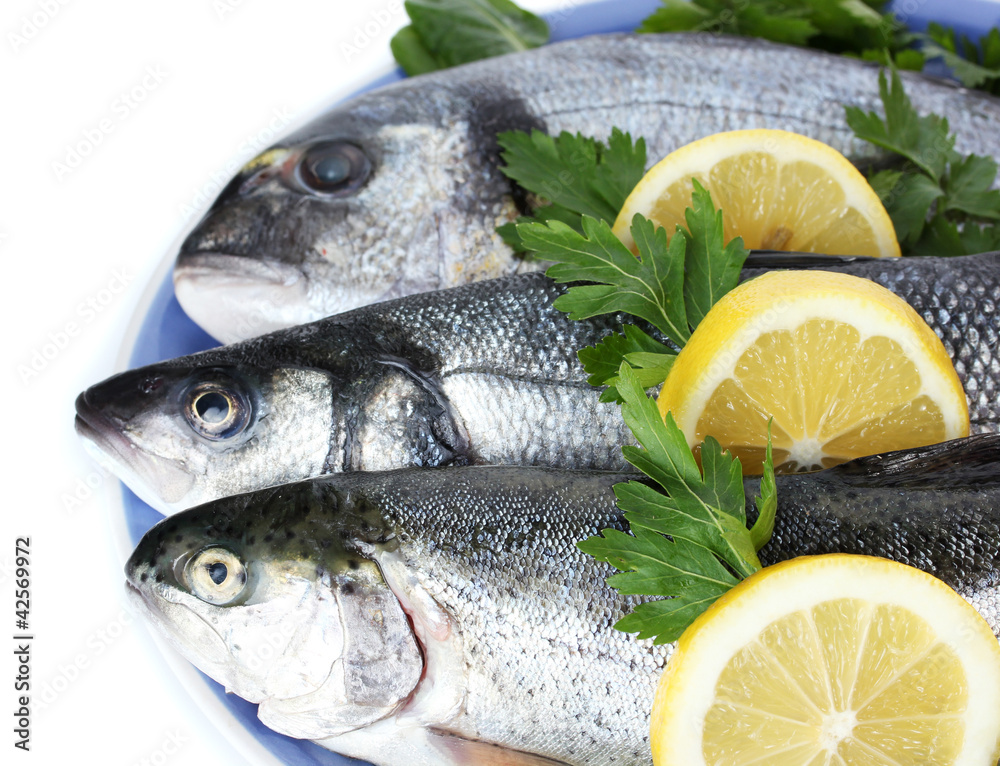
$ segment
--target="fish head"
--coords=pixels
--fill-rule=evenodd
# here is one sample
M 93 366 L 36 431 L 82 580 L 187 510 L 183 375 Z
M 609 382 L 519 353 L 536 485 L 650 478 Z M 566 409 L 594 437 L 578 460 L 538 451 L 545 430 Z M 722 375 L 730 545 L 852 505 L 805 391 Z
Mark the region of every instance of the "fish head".
M 251 160 L 233 178 L 180 248 L 174 271 L 174 286 L 178 301 L 192 319 L 225 344 L 401 295 L 440 287 L 440 218 L 454 201 L 454 193 L 465 181 L 464 175 L 443 159 L 455 149 L 449 129 L 423 105 L 411 104 L 405 111 L 396 100 L 373 96 L 353 108 L 336 110 Z
M 126 564 L 127 590 L 132 605 L 190 662 L 232 692 L 259 705 L 259 716 L 269 727 L 291 736 L 314 739 L 340 735 L 392 715 L 417 687 L 423 670 L 422 656 L 404 612 L 383 579 L 377 564 L 356 553 L 336 531 L 337 503 L 308 482 L 217 501 L 165 520 L 147 532 Z
M 237 365 L 227 361 L 224 353 L 207 352 L 120 373 L 84 391 L 76 400 L 76 429 L 89 453 L 102 465 L 118 476 L 148 504 L 167 514 L 216 498 L 321 474 L 331 449 L 331 420 L 333 416 L 332 378 L 327 372 L 310 368 L 243 360 Z

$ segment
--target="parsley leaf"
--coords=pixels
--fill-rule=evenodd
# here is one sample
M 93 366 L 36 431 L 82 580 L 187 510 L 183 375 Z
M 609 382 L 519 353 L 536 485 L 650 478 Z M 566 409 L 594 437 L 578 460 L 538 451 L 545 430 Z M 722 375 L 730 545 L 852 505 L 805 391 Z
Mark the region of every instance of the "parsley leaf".
M 549 40 L 549 27 L 543 19 L 519 7 L 509 0 L 408 0 L 403 4 L 412 22 L 395 35 L 390 43 L 393 56 L 408 75 L 416 75 L 503 54 L 541 46 Z
M 992 158 L 975 155 L 969 155 L 961 159 L 951 162 L 945 187 L 945 195 L 942 206 L 945 211 L 959 211 L 973 217 L 994 220 L 1000 219 L 1000 190 L 990 189 L 998 170 L 997 164 Z
M 776 42 L 811 47 L 832 52 L 877 57 L 881 60 L 904 54 L 911 39 L 904 26 L 891 15 L 882 12 L 886 2 L 879 0 L 758 0 L 752 3 L 742 0 L 663 0 L 661 7 L 643 21 L 637 31 L 643 33 L 695 31 L 763 38 Z M 918 69 L 923 65 L 923 57 L 919 55 Z
M 899 171 L 882 171 L 869 178 L 870 183 L 878 194 L 893 222 L 897 238 L 902 246 L 911 246 L 919 240 L 929 217 L 931 208 L 935 201 L 944 195 L 944 191 L 932 178 L 921 173 L 906 173 Z
M 633 222 L 632 232 L 639 250 L 638 258 L 613 234 L 607 222 L 585 216 L 582 220 L 583 234 L 560 222 L 519 224 L 517 230 L 525 245 L 543 259 L 557 261 L 545 273 L 557 282 L 585 281 L 598 284 L 574 285 L 554 302 L 555 308 L 568 313 L 571 319 L 583 319 L 602 314 L 623 311 L 650 323 L 678 346 L 682 346 L 690 336 L 683 297 L 686 238 L 677 235 L 668 248 L 666 231 L 638 215 Z
M 621 311 L 647 321 L 678 347 L 682 347 L 711 305 L 738 283 L 740 271 L 747 254 L 740 238 L 724 244 L 722 213 L 715 208 L 708 191 L 695 181 L 692 208 L 685 213 L 689 231 L 679 228 L 668 244 L 666 231 L 640 215 L 634 217 L 630 230 L 638 251 L 636 256 L 613 234 L 607 222 L 583 216 L 581 234 L 559 221 L 518 224 L 517 231 L 525 246 L 540 258 L 557 262 L 545 273 L 558 282 L 586 281 L 593 284 L 573 286 L 553 304 L 576 320 Z
M 692 179 L 694 190 L 692 198 L 692 206 L 685 211 L 688 232 L 685 238 L 686 247 L 684 293 L 688 324 L 692 329 L 697 326 L 713 304 L 738 283 L 739 275 L 748 254 L 741 237 L 737 237 L 725 244 L 722 211 L 715 208 L 709 193 L 696 179 Z
M 703 443 L 701 471 L 684 437 L 669 414 L 662 419 L 655 403 L 647 397 L 636 374 L 625 363 L 620 367 L 618 388 L 624 400 L 622 415 L 640 445 L 622 447 L 626 460 L 652 479 L 659 489 L 637 480 L 616 485 L 615 492 L 633 534 L 607 530 L 578 544 L 582 550 L 622 571 L 608 579 L 609 584 L 625 594 L 667 596 L 668 600 L 643 603 L 616 624 L 615 628 L 663 643 L 676 640 L 691 621 L 733 585 L 762 567 L 756 553 L 769 538 L 776 502 L 772 472 L 761 483 L 760 515 L 753 532 L 746 527 L 745 499 L 740 462 L 722 450 L 713 438 Z M 771 470 L 769 450 L 765 471 Z
M 786 4 L 766 0 L 752 4 L 738 0 L 694 0 L 690 3 L 685 0 L 663 0 L 663 6 L 642 22 L 637 31 L 641 33 L 650 33 L 688 31 L 702 31 L 723 34 L 761 37 L 772 41 L 800 45 L 804 45 L 819 30 L 803 16 L 803 9 L 788 10 Z
M 646 162 L 645 142 L 641 139 L 633 143 L 630 135 L 614 128 L 607 144 L 591 138 L 565 132 L 555 138 L 537 130 L 528 133 L 517 131 L 501 133 L 498 139 L 504 164 L 501 168 L 503 173 L 544 203 L 534 211 L 533 217 L 523 217 L 498 229 L 502 237 L 516 250 L 522 251 L 526 249 L 517 232 L 516 225 L 533 220 L 543 222 L 558 220 L 582 233 L 582 215 L 613 223 L 626 198 L 644 174 Z
M 954 151 L 954 137 L 949 134 L 947 120 L 936 115 L 920 117 L 905 94 L 898 72 L 892 70 L 891 85 L 887 85 L 884 70 L 879 74 L 879 90 L 885 113 L 884 119 L 874 112 L 865 113 L 860 108 L 851 106 L 845 107 L 848 124 L 858 137 L 902 156 L 935 180 L 940 181 L 947 163 Z
M 940 58 L 958 80 L 967 87 L 979 88 L 995 95 L 1000 95 L 1000 30 L 994 28 L 985 36 L 980 38 L 978 49 L 967 36 L 963 35 L 960 43 L 954 30 L 933 22 L 928 25 L 927 33 L 918 37 L 922 40 L 925 54 L 928 59 Z
M 881 199 L 894 224 L 897 237 L 906 255 L 963 255 L 988 250 L 1000 240 L 1000 229 L 995 225 L 981 227 L 977 224 L 1000 221 L 1000 191 L 992 188 L 999 167 L 992 158 L 975 155 L 962 156 L 954 150 L 955 136 L 949 133 L 947 120 L 935 115 L 919 116 L 906 95 L 897 72 L 893 70 L 889 86 L 882 71 L 879 84 L 885 115 L 884 119 L 873 112 L 864 113 L 859 108 L 847 107 L 847 121 L 857 136 L 897 153 L 907 161 L 902 170 L 884 170 L 870 176 L 869 181 Z
M 595 346 L 579 349 L 578 356 L 588 375 L 588 382 L 595 386 L 608 386 L 599 399 L 603 402 L 621 402 L 617 389 L 618 373 L 622 362 L 627 362 L 633 369 L 643 388 L 649 388 L 661 384 L 667 376 L 675 358 L 674 350 L 650 336 L 634 324 L 624 324 L 622 334 L 611 333 Z

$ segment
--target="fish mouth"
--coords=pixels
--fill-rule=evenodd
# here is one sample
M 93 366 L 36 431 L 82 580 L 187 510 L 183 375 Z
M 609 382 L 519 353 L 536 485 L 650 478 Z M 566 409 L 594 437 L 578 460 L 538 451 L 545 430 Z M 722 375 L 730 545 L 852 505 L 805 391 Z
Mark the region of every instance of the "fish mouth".
M 308 302 L 309 281 L 301 269 L 283 262 L 215 252 L 181 253 L 176 262 L 173 275 L 175 294 L 181 306 L 191 319 L 222 343 L 230 343 L 316 319 Z
M 125 588 L 126 602 L 132 612 L 158 628 L 160 633 L 177 652 L 202 672 L 213 678 L 226 679 L 226 668 L 230 655 L 223 639 L 209 623 L 194 611 L 168 600 L 161 601 L 162 597 L 148 592 L 133 582 L 134 573 L 127 566 Z M 184 627 L 197 630 L 198 642 L 185 641 Z
M 75 429 L 83 444 L 85 452 L 103 468 L 118 477 L 146 504 L 163 514 L 170 515 L 183 507 L 180 503 L 190 490 L 194 482 L 192 476 L 169 461 L 157 461 L 131 440 L 116 423 L 88 400 L 88 391 L 83 391 L 76 400 Z M 155 485 L 149 478 L 155 478 Z
M 88 400 L 88 392 L 84 391 L 77 398 L 75 403 L 76 413 L 74 424 L 76 432 L 83 442 L 85 450 L 101 465 L 117 475 L 121 473 L 122 468 L 131 469 L 136 453 L 136 447 L 111 420 Z

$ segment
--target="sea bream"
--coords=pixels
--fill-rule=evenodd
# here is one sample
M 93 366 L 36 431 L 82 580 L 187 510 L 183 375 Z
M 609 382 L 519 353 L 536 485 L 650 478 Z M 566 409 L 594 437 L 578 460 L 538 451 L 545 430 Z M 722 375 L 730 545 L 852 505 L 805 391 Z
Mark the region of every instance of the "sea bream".
M 513 129 L 576 132 L 605 139 L 615 126 L 647 140 L 649 164 L 690 141 L 724 130 L 765 127 L 790 130 L 824 141 L 862 165 L 880 161 L 879 149 L 855 139 L 845 120 L 844 105 L 879 111 L 878 67 L 868 62 L 758 40 L 705 34 L 637 35 L 612 34 L 564 42 L 408 79 L 361 95 L 335 107 L 259 155 L 237 173 L 181 247 L 174 271 L 175 293 L 186 312 L 213 336 L 226 343 L 317 319 L 377 301 L 539 267 L 516 257 L 495 233 L 496 226 L 514 219 L 529 203 L 500 170 L 497 133 Z M 919 112 L 946 116 L 960 151 L 1000 158 L 1000 99 L 904 71 L 905 90 Z
M 146 533 L 126 565 L 130 600 L 184 657 L 232 692 L 258 704 L 258 717 L 273 730 L 381 765 L 556 764 L 631 766 L 650 763 L 649 716 L 655 686 L 673 648 L 613 630 L 613 624 L 641 598 L 620 596 L 604 583 L 613 568 L 582 553 L 575 544 L 605 528 L 624 529 L 611 486 L 628 476 L 524 467 L 469 467 L 439 470 L 337 475 L 224 499 L 166 519 Z M 778 518 L 773 539 L 760 553 L 765 565 L 805 554 L 840 552 L 882 556 L 916 566 L 939 577 L 972 603 L 1000 639 L 1000 435 L 982 435 L 935 446 L 863 459 L 818 473 L 778 477 Z M 747 497 L 752 499 L 759 485 L 748 479 Z
M 576 353 L 621 326 L 621 317 L 609 316 L 573 322 L 551 305 L 564 290 L 542 274 L 532 273 L 397 299 L 235 344 L 124 372 L 88 389 L 77 398 L 77 430 L 93 453 L 152 506 L 167 513 L 220 497 L 331 472 L 464 464 L 508 464 L 617 470 L 625 467 L 619 447 L 631 438 L 616 408 L 599 402 L 599 390 L 589 385 Z M 846 260 L 783 254 L 752 256 L 747 264 L 772 266 L 809 264 L 871 278 L 905 298 L 941 337 L 967 392 L 973 432 L 1000 431 L 1000 361 L 997 308 L 1000 303 L 1000 253 L 952 258 L 895 258 Z M 744 270 L 745 278 L 761 272 L 756 268 Z

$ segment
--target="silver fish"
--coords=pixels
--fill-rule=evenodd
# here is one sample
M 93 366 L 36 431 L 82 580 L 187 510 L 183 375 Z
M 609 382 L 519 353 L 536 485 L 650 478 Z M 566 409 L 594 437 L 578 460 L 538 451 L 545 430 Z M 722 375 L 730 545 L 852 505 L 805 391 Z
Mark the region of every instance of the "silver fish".
M 364 94 L 334 108 L 252 160 L 232 180 L 181 247 L 174 273 L 175 292 L 187 314 L 224 343 L 314 320 L 372 302 L 537 268 L 515 256 L 495 233 L 496 226 L 514 219 L 528 204 L 500 171 L 496 133 L 512 129 L 578 132 L 603 139 L 615 126 L 647 139 L 650 164 L 685 143 L 719 131 L 763 127 L 787 129 L 823 140 L 861 164 L 881 161 L 877 149 L 854 138 L 845 121 L 845 104 L 873 111 L 878 104 L 878 67 L 858 60 L 751 39 L 675 33 L 671 35 L 603 35 L 560 43 L 414 78 Z M 1000 158 L 1000 100 L 918 75 L 902 73 L 906 90 L 919 112 L 946 115 L 960 150 Z
M 130 600 L 187 659 L 234 693 L 259 704 L 259 719 L 275 730 L 372 763 L 429 766 L 470 763 L 611 765 L 650 764 L 648 725 L 654 689 L 673 648 L 618 632 L 611 626 L 640 599 L 621 596 L 604 583 L 612 568 L 581 553 L 575 544 L 605 528 L 624 528 L 611 487 L 627 475 L 509 467 L 468 467 L 442 470 L 338 475 L 224 499 L 165 520 L 147 533 L 126 565 Z M 864 459 L 816 474 L 779 477 L 777 526 L 761 557 L 769 564 L 801 555 L 838 552 L 878 555 L 916 566 L 937 575 L 970 601 L 1000 637 L 1000 435 L 983 435 L 932 447 Z
M 589 385 L 575 352 L 598 341 L 621 324 L 621 316 L 573 322 L 550 305 L 565 290 L 537 272 L 407 297 L 236 344 L 121 373 L 86 390 L 77 400 L 76 428 L 90 450 L 151 505 L 167 513 L 220 497 L 331 472 L 463 464 L 509 464 L 617 470 L 625 467 L 619 447 L 631 437 L 616 408 L 599 403 L 599 390 Z M 1000 253 L 955 258 L 849 259 L 780 254 L 752 256 L 749 265 L 817 265 L 874 279 L 908 300 L 943 340 L 967 391 L 973 432 L 1000 430 L 1000 355 L 997 351 L 1000 298 Z M 748 278 L 761 269 L 746 269 Z

